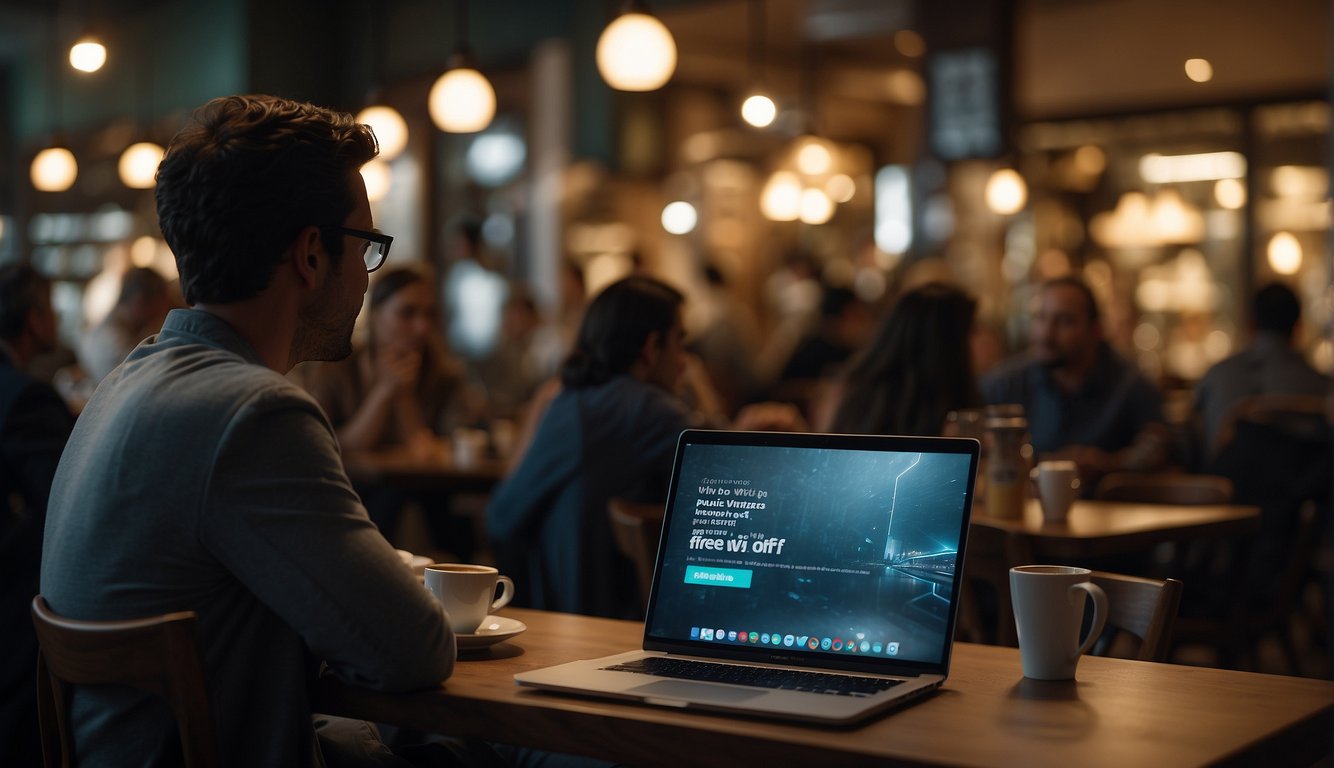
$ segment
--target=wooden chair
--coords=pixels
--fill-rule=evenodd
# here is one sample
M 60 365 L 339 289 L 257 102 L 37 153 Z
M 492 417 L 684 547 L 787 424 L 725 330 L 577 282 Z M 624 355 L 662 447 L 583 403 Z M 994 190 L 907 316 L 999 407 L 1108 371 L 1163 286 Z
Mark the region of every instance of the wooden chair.
M 972 525 L 966 547 L 958 631 L 955 635 L 966 641 L 987 643 L 1013 647 L 1018 646 L 1010 592 L 1009 569 L 1018 565 L 1031 564 L 1033 560 L 1027 540 L 1021 535 L 984 525 Z
M 1211 456 L 1217 456 L 1236 438 L 1239 423 L 1246 422 L 1267 424 L 1294 436 L 1312 438 L 1316 440 L 1328 439 L 1328 429 L 1334 421 L 1334 415 L 1331 411 L 1331 402 L 1322 396 L 1269 393 L 1249 396 L 1238 401 L 1229 408 L 1223 418 L 1211 449 Z
M 1092 574 L 1091 581 L 1101 587 L 1107 596 L 1109 614 L 1103 634 L 1092 650 L 1095 654 L 1140 660 L 1161 662 L 1167 660 L 1171 649 L 1173 627 L 1177 618 L 1184 583 L 1174 579 L 1160 580 L 1096 571 Z
M 651 587 L 664 514 L 663 504 L 640 503 L 614 497 L 608 503 L 608 513 L 617 549 L 631 561 L 635 569 L 642 606 L 647 607 Z
M 1096 488 L 1094 497 L 1101 500 L 1191 506 L 1226 504 L 1232 500 L 1233 490 L 1231 481 L 1224 477 L 1212 475 L 1177 473 L 1154 473 L 1114 472 L 1105 476 Z
M 970 529 L 964 572 L 964 586 L 960 611 L 960 638 L 973 642 L 988 642 L 1012 647 L 1018 645 L 1009 582 L 1009 568 L 1033 562 L 1028 545 L 1021 535 L 977 524 Z M 1092 650 L 1095 654 L 1150 661 L 1166 661 L 1171 648 L 1171 639 L 1183 588 L 1182 582 L 1174 579 L 1159 580 L 1094 571 L 1091 579 L 1108 594 L 1109 614 L 1103 634 Z M 982 584 L 994 602 L 994 623 L 989 627 L 977 588 Z
M 38 662 L 38 708 L 45 767 L 72 766 L 74 757 L 72 729 L 67 717 L 70 685 L 125 685 L 162 697 L 171 708 L 179 726 L 185 766 L 207 767 L 220 765 L 217 739 L 195 633 L 197 615 L 193 612 L 177 612 L 144 619 L 117 621 L 82 621 L 65 618 L 54 613 L 40 594 L 33 599 L 31 611 L 40 647 Z

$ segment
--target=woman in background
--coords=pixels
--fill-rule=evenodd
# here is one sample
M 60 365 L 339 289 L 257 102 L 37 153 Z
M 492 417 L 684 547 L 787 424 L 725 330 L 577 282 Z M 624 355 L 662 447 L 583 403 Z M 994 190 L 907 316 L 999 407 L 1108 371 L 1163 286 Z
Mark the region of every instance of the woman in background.
M 309 374 L 308 388 L 328 415 L 344 451 L 405 450 L 418 455 L 443 455 L 446 439 L 454 426 L 466 424 L 472 398 L 464 381 L 463 368 L 446 350 L 439 328 L 439 317 L 431 282 L 420 272 L 410 268 L 398 268 L 385 271 L 370 288 L 368 340 L 346 360 L 322 364 Z M 436 546 L 466 558 L 475 550 L 471 529 L 463 530 L 462 522 L 445 519 L 447 499 L 421 498 Z M 373 521 L 391 538 L 402 507 L 412 497 L 399 489 L 357 486 Z
M 881 323 L 870 344 L 855 357 L 849 369 L 831 392 L 832 414 L 817 425 L 832 432 L 874 434 L 941 435 L 949 412 L 959 409 L 980 406 L 971 359 L 971 340 L 977 303 L 960 289 L 941 283 L 929 283 L 905 293 Z

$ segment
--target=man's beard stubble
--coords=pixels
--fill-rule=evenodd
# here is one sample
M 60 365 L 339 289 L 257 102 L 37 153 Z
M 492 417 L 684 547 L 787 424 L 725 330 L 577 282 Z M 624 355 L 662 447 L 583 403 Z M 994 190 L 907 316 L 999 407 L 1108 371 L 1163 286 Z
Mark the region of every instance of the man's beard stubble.
M 332 275 L 327 279 L 322 301 L 303 310 L 298 319 L 297 331 L 293 344 L 295 362 L 314 361 L 338 361 L 348 358 L 353 350 L 351 338 L 360 309 L 359 303 L 351 312 L 343 311 L 334 306 L 341 297 L 335 287 Z

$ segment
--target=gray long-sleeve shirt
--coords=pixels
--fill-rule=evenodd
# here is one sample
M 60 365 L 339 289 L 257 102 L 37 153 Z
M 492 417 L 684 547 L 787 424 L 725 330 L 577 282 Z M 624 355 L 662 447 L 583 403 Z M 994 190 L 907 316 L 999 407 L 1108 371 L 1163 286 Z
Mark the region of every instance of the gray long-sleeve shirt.
M 56 474 L 44 539 L 41 590 L 56 612 L 76 619 L 126 619 L 188 609 L 199 613 L 198 633 L 225 765 L 309 765 L 318 763 L 308 688 L 321 659 L 345 681 L 387 691 L 435 686 L 451 673 L 456 646 L 440 609 L 373 525 L 346 477 L 332 427 L 308 394 L 262 364 L 256 354 L 223 320 L 198 310 L 172 311 L 159 335 L 141 345 L 100 386 L 78 421 Z M 177 761 L 174 723 L 167 708 L 125 689 L 77 691 L 72 707 L 80 765 L 148 765 Z

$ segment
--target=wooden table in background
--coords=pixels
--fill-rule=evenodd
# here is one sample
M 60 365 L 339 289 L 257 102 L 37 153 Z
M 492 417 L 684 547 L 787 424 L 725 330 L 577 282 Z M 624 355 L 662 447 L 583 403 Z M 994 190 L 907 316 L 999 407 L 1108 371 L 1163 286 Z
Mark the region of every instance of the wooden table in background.
M 975 510 L 971 523 L 1019 534 L 1025 537 L 1034 557 L 1042 559 L 1072 560 L 1149 551 L 1157 544 L 1208 539 L 1241 537 L 1259 530 L 1260 512 L 1258 507 L 1237 505 L 1175 506 L 1109 501 L 1077 500 L 1072 506 L 1068 520 L 1062 524 L 1044 523 L 1038 502 L 1031 498 L 1027 503 L 1023 520 L 1006 520 L 987 516 L 980 507 Z
M 852 729 L 826 728 L 679 711 L 538 692 L 516 686 L 511 676 L 521 671 L 583 658 L 592 658 L 639 647 L 642 624 L 518 609 L 502 612 L 527 624 L 528 631 L 474 659 L 461 658 L 452 677 L 440 689 L 408 694 L 375 693 L 324 678 L 319 692 L 318 711 L 448 734 L 609 759 L 639 766 L 829 765 L 990 766 L 1153 766 L 1157 768 L 1229 763 L 1310 766 L 1329 751 L 1334 710 L 1334 682 L 1094 657 L 1080 660 L 1077 682 L 1040 682 L 1023 679 L 1016 649 L 958 643 L 946 687 L 930 697 Z

